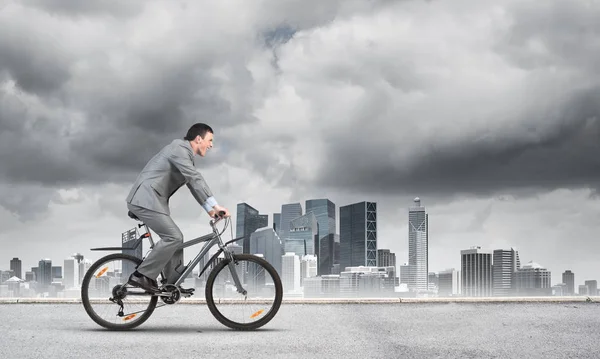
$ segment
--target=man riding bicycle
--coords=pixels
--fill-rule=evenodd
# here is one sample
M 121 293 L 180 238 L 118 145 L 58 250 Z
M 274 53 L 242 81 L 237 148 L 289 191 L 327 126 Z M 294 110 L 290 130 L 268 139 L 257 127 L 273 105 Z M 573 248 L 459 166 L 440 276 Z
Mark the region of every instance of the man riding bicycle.
M 183 242 L 183 234 L 170 216 L 169 199 L 185 183 L 194 197 L 211 217 L 221 211 L 225 212 L 225 218 L 230 216 L 229 211 L 218 204 L 203 177 L 195 167 L 194 155 L 205 156 L 208 149 L 213 147 L 213 129 L 205 123 L 195 123 L 188 131 L 184 139 L 176 139 L 162 149 L 149 161 L 138 176 L 126 200 L 128 209 L 141 220 L 161 238 L 157 244 L 129 278 L 128 284 L 153 292 L 159 292 L 156 280 L 162 269 L 169 285 L 174 283 L 184 270 L 182 249 L 177 249 L 178 245 Z M 186 289 L 180 288 L 181 293 L 192 293 L 194 289 Z

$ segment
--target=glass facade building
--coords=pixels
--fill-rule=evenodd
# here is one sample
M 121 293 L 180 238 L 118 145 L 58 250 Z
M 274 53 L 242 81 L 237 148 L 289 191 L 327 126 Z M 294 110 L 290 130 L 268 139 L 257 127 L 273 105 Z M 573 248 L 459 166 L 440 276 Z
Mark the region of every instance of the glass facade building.
M 292 252 L 301 257 L 305 255 L 315 255 L 318 242 L 319 226 L 316 218 L 313 213 L 308 213 L 305 215 L 297 218 L 291 221 L 290 231 L 288 234 L 287 238 L 283 239 L 285 250 L 285 252 Z
M 249 240 L 252 233 L 258 229 L 268 226 L 268 215 L 262 215 L 254 208 L 246 203 L 237 203 L 236 228 L 236 238 L 244 237 L 244 239 L 240 241 L 243 242 L 243 253 L 250 253 L 250 245 Z
M 291 203 L 282 205 L 281 209 L 280 226 L 278 234 L 282 240 L 285 240 L 289 235 L 291 228 L 291 221 L 301 216 L 302 216 L 302 209 L 300 203 Z
M 339 246 L 339 236 L 336 236 L 336 211 L 335 204 L 328 199 L 312 199 L 306 201 L 305 205 L 306 209 L 306 213 L 313 213 L 318 223 L 318 238 L 315 250 L 318 261 L 318 269 L 319 275 L 325 275 L 332 274 L 332 267 L 339 262 L 339 256 L 336 256 L 336 240 Z
M 377 266 L 377 208 L 375 202 L 361 202 L 340 207 L 340 271 L 344 272 L 346 267 L 367 266 Z
M 428 274 L 428 215 L 425 209 L 421 204 L 419 197 L 414 199 L 414 206 L 409 207 L 408 213 L 409 217 L 408 224 L 408 245 L 409 253 L 408 264 L 414 267 L 414 272 L 415 278 L 411 278 L 409 288 L 416 290 L 428 290 Z
M 479 247 L 461 251 L 461 274 L 462 292 L 465 297 L 488 297 L 492 296 L 492 251 L 484 251 Z

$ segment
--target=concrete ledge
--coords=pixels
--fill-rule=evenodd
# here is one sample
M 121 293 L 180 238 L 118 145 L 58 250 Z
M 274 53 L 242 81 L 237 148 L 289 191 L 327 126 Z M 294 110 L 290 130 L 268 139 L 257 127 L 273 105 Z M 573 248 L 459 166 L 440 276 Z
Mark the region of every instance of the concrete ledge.
M 444 298 L 335 298 L 283 298 L 283 304 L 380 304 L 411 303 L 540 303 L 544 302 L 553 303 L 571 303 L 575 302 L 584 303 L 588 302 L 593 303 L 600 303 L 600 296 L 552 296 L 548 297 L 474 297 L 468 298 L 464 297 Z M 0 298 L 0 304 L 81 304 L 81 298 Z M 178 304 L 206 304 L 205 298 L 182 298 Z M 93 302 L 106 301 L 99 299 L 92 299 Z M 148 300 L 140 299 L 140 303 Z

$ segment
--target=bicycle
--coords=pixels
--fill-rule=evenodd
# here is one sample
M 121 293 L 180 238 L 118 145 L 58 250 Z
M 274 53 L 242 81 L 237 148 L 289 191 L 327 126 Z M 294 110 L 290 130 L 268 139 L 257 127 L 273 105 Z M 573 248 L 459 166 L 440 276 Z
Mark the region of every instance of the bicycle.
M 258 255 L 244 254 L 236 254 L 227 246 L 244 238 L 235 238 L 223 244 L 221 236 L 230 224 L 230 218 L 226 218 L 223 230 L 219 233 L 216 224 L 223 219 L 224 212 L 220 212 L 209 222 L 213 232 L 180 244 L 180 249 L 206 242 L 195 258 L 188 263 L 174 283 L 167 283 L 163 270 L 157 280 L 159 284 L 159 292 L 151 293 L 139 288 L 126 284 L 130 275 L 143 260 L 138 257 L 122 253 L 116 253 L 105 256 L 93 263 L 84 276 L 81 289 L 82 304 L 93 321 L 108 330 L 125 330 L 137 327 L 149 319 L 156 308 L 177 303 L 183 297 L 190 297 L 194 293 L 182 292 L 179 286 L 199 262 L 208 255 L 210 249 L 216 244 L 220 249 L 206 262 L 198 277 L 202 277 L 203 273 L 211 266 L 205 287 L 205 299 L 210 312 L 220 323 L 234 330 L 252 330 L 260 328 L 273 319 L 280 307 L 282 300 L 282 283 L 277 271 L 268 261 Z M 249 323 L 236 321 L 223 314 L 225 309 L 235 309 L 236 305 L 257 305 L 248 311 L 241 311 L 244 317 L 257 320 Z M 138 228 L 144 227 L 145 232 L 137 238 L 133 247 L 137 247 L 145 238 L 150 241 L 150 252 L 155 245 L 148 227 L 130 211 L 129 217 L 140 222 Z M 118 310 L 112 317 L 112 321 L 102 319 L 94 307 L 95 303 L 106 306 L 118 305 Z M 137 302 L 148 306 L 143 310 L 125 311 L 125 301 L 129 298 L 138 298 L 130 301 L 133 305 Z M 132 247 L 103 247 L 90 250 L 131 250 Z M 129 263 L 111 268 L 108 263 L 122 260 Z M 248 292 L 259 294 L 258 299 L 248 300 Z M 274 295 L 274 300 L 268 301 L 264 295 Z M 263 304 L 273 304 L 268 311 Z M 165 304 L 157 305 L 159 297 Z M 222 293 L 224 298 L 214 297 Z M 108 313 L 106 307 L 101 313 Z M 90 298 L 91 293 L 98 298 Z M 237 300 L 231 297 L 240 296 Z M 219 278 L 222 273 L 225 278 Z

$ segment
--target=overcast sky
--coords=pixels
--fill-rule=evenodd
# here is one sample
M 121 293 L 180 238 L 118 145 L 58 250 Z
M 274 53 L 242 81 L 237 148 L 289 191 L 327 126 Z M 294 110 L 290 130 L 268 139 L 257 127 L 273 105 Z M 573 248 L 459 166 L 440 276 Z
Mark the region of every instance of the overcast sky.
M 221 204 L 233 210 L 243 200 L 270 217 L 286 203 L 328 197 L 339 207 L 364 200 L 378 202 L 378 247 L 394 250 L 399 264 L 408 261 L 408 208 L 417 195 L 430 214 L 430 272 L 460 267 L 460 250 L 475 246 L 490 249 L 517 247 L 523 264 L 533 260 L 552 271 L 552 284 L 560 283 L 566 268 L 575 272 L 576 286 L 589 279 L 600 279 L 600 201 L 596 193 L 600 171 L 600 79 L 596 73 L 600 57 L 600 4 L 591 1 L 523 0 L 486 2 L 474 0 L 435 1 L 275 0 L 78 2 L 63 0 L 0 1 L 0 269 L 8 269 L 11 257 L 21 257 L 25 271 L 45 257 L 62 266 L 65 258 L 77 251 L 94 260 L 102 253 L 88 251 L 93 247 L 118 245 L 121 233 L 135 224 L 127 216 L 125 198 L 138 172 L 156 151 L 185 132 L 194 122 L 206 122 L 215 129 L 214 148 L 197 164 Z M 188 240 L 209 230 L 208 217 L 184 187 L 171 199 L 173 216 Z

